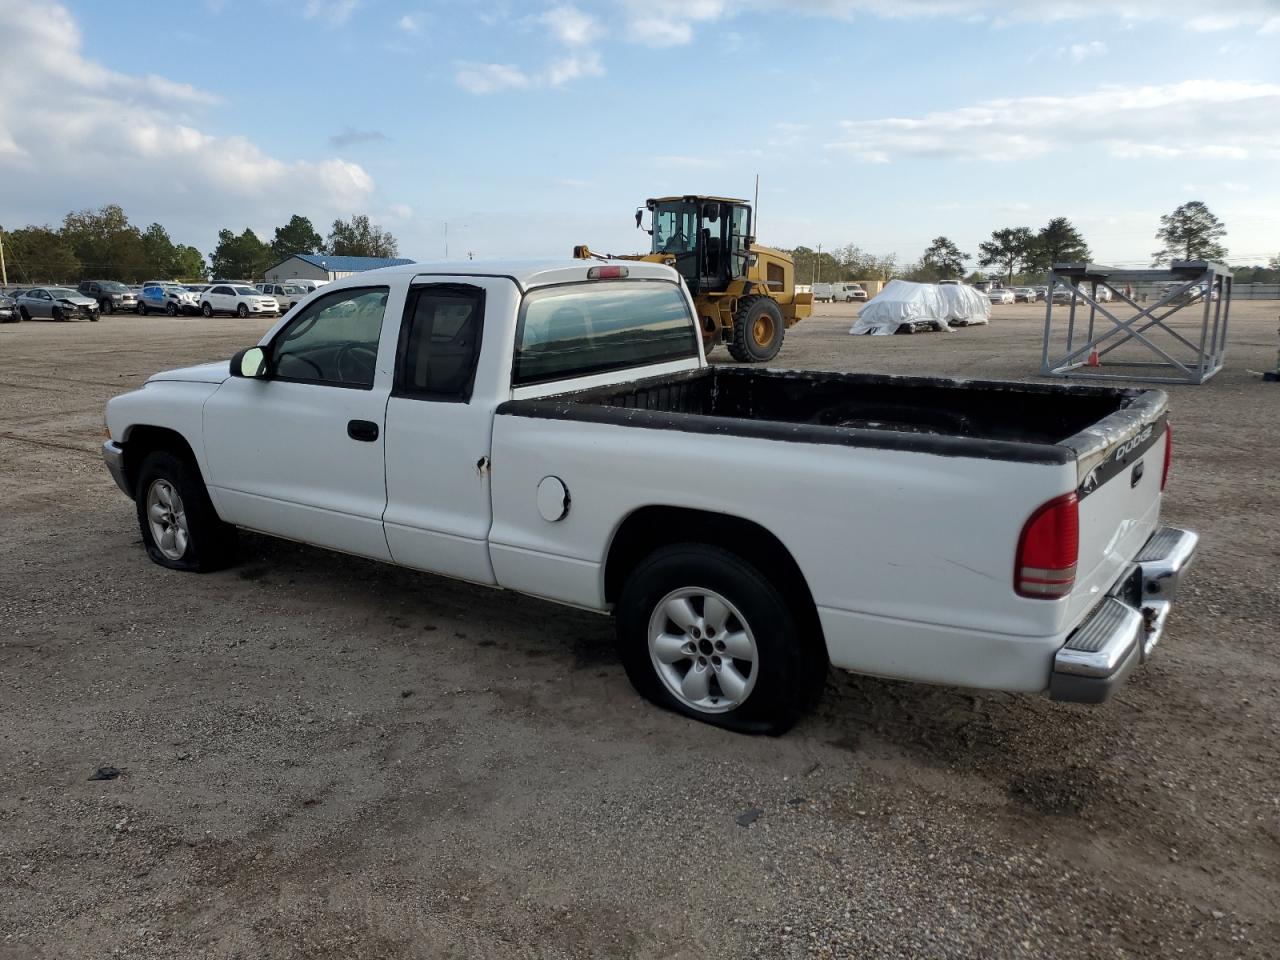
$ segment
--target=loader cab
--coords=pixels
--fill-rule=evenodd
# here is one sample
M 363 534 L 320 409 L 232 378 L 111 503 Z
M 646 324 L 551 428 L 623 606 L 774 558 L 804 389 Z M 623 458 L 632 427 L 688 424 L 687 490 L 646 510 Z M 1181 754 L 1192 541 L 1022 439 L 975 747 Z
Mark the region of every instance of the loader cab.
M 714 197 L 682 196 L 647 200 L 646 207 L 650 214 L 651 253 L 674 256 L 676 266 L 692 294 L 724 292 L 732 282 L 747 275 L 750 261 L 751 233 L 751 207 L 745 201 Z M 641 225 L 643 213 L 637 210 L 637 225 Z

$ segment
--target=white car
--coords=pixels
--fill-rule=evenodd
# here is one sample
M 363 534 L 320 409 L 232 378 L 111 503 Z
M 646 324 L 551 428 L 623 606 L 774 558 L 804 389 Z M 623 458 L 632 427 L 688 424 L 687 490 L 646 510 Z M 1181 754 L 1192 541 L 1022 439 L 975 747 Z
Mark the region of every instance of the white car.
M 275 299 L 280 313 L 284 313 L 291 309 L 294 305 L 308 296 L 310 292 L 304 288 L 295 285 L 269 281 L 255 286 L 262 293 Z
M 1006 288 L 994 288 L 986 292 L 988 300 L 993 304 L 1011 304 L 1015 303 L 1015 295 L 1012 289 Z
M 265 294 L 253 287 L 245 285 L 215 284 L 201 295 L 200 310 L 205 317 L 210 317 L 217 313 L 235 314 L 243 318 L 252 315 L 274 315 L 280 313 L 279 305 L 274 297 Z
M 149 558 L 173 570 L 206 571 L 233 561 L 237 527 L 614 615 L 620 660 L 642 695 L 690 717 L 743 731 L 781 733 L 821 694 L 828 665 L 878 676 L 1102 702 L 1153 652 L 1196 544 L 1196 535 L 1157 522 L 1170 455 L 1166 394 L 1157 390 L 708 366 L 693 301 L 676 270 L 655 262 L 577 261 L 410 264 L 365 272 L 331 283 L 230 360 L 155 374 L 141 388 L 109 400 L 103 459 L 133 506 Z M 182 597 L 185 585 L 157 577 L 153 590 Z M 122 519 L 114 535 L 122 550 L 134 539 Z

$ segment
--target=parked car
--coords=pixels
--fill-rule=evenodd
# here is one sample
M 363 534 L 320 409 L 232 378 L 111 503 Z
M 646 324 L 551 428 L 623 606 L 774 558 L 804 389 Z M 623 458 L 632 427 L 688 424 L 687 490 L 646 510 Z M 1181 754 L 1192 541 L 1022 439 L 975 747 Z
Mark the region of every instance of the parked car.
M 276 300 L 279 312 L 283 314 L 293 307 L 297 303 L 306 298 L 310 294 L 304 288 L 290 284 L 271 282 L 256 285 L 256 289 L 266 295 L 271 296 Z
M 296 286 L 310 293 L 329 283 L 331 281 L 305 278 L 286 279 L 278 282 Z
M 1048 286 L 1036 286 L 1032 288 L 1035 292 L 1037 302 L 1045 302 L 1048 296 Z
M 833 285 L 829 283 L 814 283 L 811 288 L 814 302 L 833 302 L 835 295 Z
M 866 290 L 858 283 L 849 282 L 833 284 L 833 295 L 835 300 L 842 302 L 867 301 L 868 297 Z
M 15 299 L 7 295 L 0 293 L 0 323 L 18 322 L 20 318 Z
M 144 316 L 154 311 L 163 312 L 170 316 L 191 315 L 198 312 L 199 305 L 195 295 L 179 284 L 165 281 L 148 281 L 143 287 L 137 303 L 137 313 Z
M 236 314 L 242 318 L 252 315 L 276 314 L 280 312 L 278 302 L 272 297 L 264 294 L 252 286 L 237 284 L 215 284 L 202 295 L 200 302 L 200 310 L 205 317 L 210 317 L 217 313 Z
M 119 281 L 103 280 L 86 280 L 78 284 L 78 292 L 97 301 L 101 313 L 109 315 L 118 311 L 136 311 L 137 298 L 127 286 Z
M 153 562 L 173 570 L 204 571 L 232 562 L 237 527 L 613 614 L 623 667 L 644 697 L 697 719 L 752 732 L 782 732 L 821 694 L 828 666 L 901 679 L 1021 692 L 1089 703 L 1105 700 L 1158 643 L 1197 537 L 1157 523 L 1171 452 L 1164 392 L 1084 385 L 1007 383 L 707 365 L 693 301 L 675 269 L 654 262 L 450 263 L 446 276 L 413 264 L 366 272 L 334 282 L 230 360 L 161 373 L 107 404 L 106 464 L 119 487 L 134 503 L 143 545 Z M 961 480 L 939 498 L 939 470 Z
M 1170 303 L 1183 303 L 1194 302 L 1203 298 L 1209 286 L 1206 282 L 1199 282 L 1174 296 Z M 1157 290 L 1156 299 L 1162 299 L 1179 290 L 1185 285 L 1185 281 L 1169 281 L 1162 284 Z M 1211 302 L 1220 298 L 1220 289 L 1214 285 L 1209 294 Z
M 207 283 L 199 283 L 193 284 L 189 283 L 185 285 L 186 289 L 194 295 L 198 303 L 203 293 L 207 291 L 212 285 Z
M 1038 299 L 1035 289 L 1031 287 L 1019 287 L 1013 288 L 1014 302 L 1031 303 L 1035 303 Z
M 100 310 L 96 301 L 72 289 L 64 287 L 38 287 L 24 291 L 16 299 L 20 319 L 29 320 L 38 318 L 62 321 L 74 319 L 86 319 L 96 322 L 99 318 Z
M 1012 289 L 1006 288 L 993 288 L 985 293 L 989 301 L 994 304 L 1011 304 L 1015 302 L 1015 295 Z

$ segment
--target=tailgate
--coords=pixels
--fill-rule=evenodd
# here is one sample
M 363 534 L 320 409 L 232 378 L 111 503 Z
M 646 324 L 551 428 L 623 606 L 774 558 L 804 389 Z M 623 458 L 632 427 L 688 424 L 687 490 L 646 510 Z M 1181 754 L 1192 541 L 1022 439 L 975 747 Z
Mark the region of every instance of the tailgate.
M 1169 441 L 1167 427 L 1167 395 L 1152 389 L 1134 398 L 1126 407 L 1065 441 L 1077 454 L 1080 536 L 1076 583 L 1070 601 L 1068 620 L 1073 625 L 1089 612 L 1129 566 L 1157 527 L 1165 452 Z

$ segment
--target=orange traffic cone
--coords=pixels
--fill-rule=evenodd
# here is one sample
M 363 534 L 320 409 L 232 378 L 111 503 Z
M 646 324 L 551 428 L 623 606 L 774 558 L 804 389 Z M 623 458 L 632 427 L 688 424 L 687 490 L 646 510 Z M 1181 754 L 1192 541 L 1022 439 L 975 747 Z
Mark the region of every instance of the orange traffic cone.
M 1089 354 L 1087 362 L 1088 366 L 1093 367 L 1099 367 L 1099 353 L 1095 347 Z

